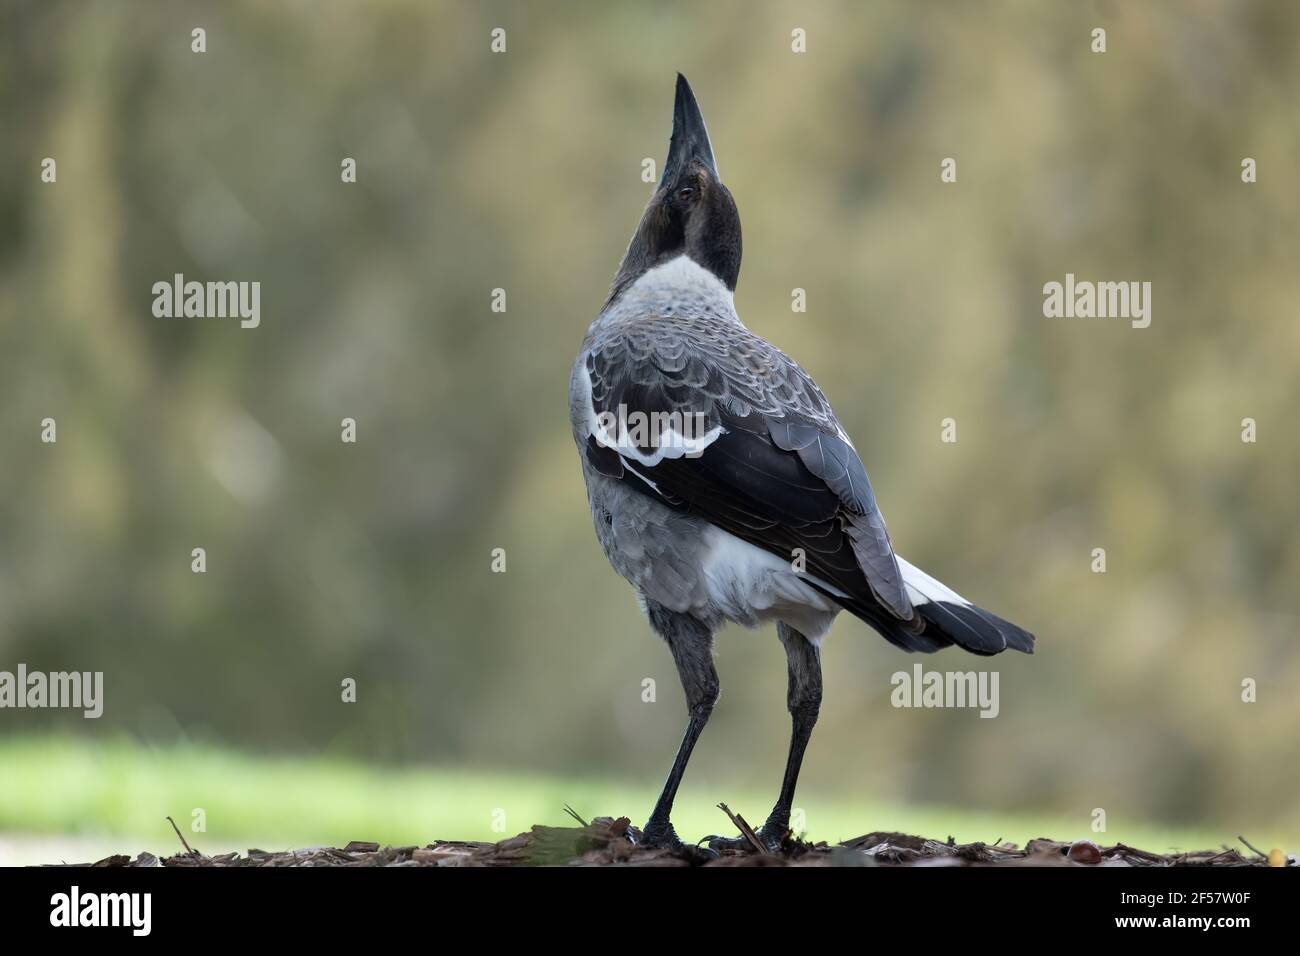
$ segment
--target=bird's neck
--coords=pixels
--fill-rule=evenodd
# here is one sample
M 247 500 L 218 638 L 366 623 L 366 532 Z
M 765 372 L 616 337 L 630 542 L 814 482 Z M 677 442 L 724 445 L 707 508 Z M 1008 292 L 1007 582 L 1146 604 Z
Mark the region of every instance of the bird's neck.
M 718 277 L 684 252 L 644 270 L 614 292 L 597 321 L 652 316 L 669 317 L 686 315 L 741 324 L 734 305 L 734 293 L 724 285 Z

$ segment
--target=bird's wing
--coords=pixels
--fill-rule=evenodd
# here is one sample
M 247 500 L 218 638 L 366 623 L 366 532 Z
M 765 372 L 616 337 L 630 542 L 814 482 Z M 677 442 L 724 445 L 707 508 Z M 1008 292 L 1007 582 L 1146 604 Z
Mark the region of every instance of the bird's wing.
M 881 608 L 888 617 L 920 628 L 864 467 L 822 393 L 809 376 L 781 351 L 740 325 L 689 318 L 659 317 L 612 323 L 593 331 L 584 367 L 590 382 L 590 431 L 586 452 L 589 464 L 598 471 L 700 517 L 753 544 L 791 561 L 803 555 L 807 571 L 844 598 Z

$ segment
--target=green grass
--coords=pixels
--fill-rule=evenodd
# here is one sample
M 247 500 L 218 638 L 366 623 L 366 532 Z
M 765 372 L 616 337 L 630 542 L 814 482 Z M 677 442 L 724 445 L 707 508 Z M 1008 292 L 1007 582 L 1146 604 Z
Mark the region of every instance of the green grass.
M 210 853 L 256 845 L 269 850 L 316 845 L 340 845 L 356 838 L 395 844 L 423 844 L 436 839 L 498 840 L 525 830 L 534 823 L 564 824 L 566 802 L 584 816 L 629 815 L 639 825 L 655 794 L 620 783 L 580 777 L 559 778 L 517 773 L 446 769 L 385 768 L 327 758 L 255 757 L 216 747 L 192 745 L 153 750 L 124 739 L 102 744 L 69 737 L 29 737 L 0 741 L 0 834 L 76 836 L 86 845 L 109 846 L 130 854 L 146 849 L 167 855 L 180 847 L 164 817 L 173 816 L 191 844 Z M 1092 835 L 1086 820 L 971 812 L 951 807 L 891 805 L 860 800 L 811 796 L 803 802 L 809 837 L 833 842 L 874 830 L 898 830 L 940 839 L 951 835 L 961 842 L 1001 838 L 1019 843 L 1036 836 L 1122 841 L 1154 850 L 1212 847 L 1234 839 L 1230 834 L 1125 826 Z M 686 839 L 730 829 L 712 802 L 684 789 L 673 819 Z M 726 792 L 728 805 L 757 824 L 768 811 L 772 794 Z M 206 832 L 194 833 L 189 826 L 194 807 L 206 813 Z M 17 862 L 12 847 L 0 862 Z

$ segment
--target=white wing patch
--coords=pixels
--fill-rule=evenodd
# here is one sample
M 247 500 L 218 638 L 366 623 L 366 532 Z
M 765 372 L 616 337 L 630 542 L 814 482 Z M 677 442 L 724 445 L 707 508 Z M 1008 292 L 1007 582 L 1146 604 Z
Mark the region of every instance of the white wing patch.
M 724 431 L 721 423 L 702 431 L 703 417 L 672 416 L 667 413 L 647 413 L 621 408 L 612 412 L 599 414 L 593 405 L 590 372 L 583 364 L 579 381 L 585 392 L 588 432 L 602 446 L 615 450 L 627 463 L 629 459 L 650 468 L 667 459 L 698 458 Z M 641 449 L 652 444 L 653 443 L 648 452 Z
M 895 555 L 909 599 L 915 605 L 942 601 L 971 607 L 971 603 L 940 582 L 906 561 L 901 556 Z

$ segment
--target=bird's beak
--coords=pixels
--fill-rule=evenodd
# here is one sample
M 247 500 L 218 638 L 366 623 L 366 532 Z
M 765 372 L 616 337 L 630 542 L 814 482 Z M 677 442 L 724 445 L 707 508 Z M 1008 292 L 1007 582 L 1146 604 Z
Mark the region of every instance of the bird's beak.
M 693 159 L 706 167 L 715 179 L 719 179 L 718 173 L 705 123 L 690 85 L 682 74 L 678 73 L 677 78 L 673 125 L 669 151 L 660 183 L 661 188 L 674 180 L 677 176 Z

